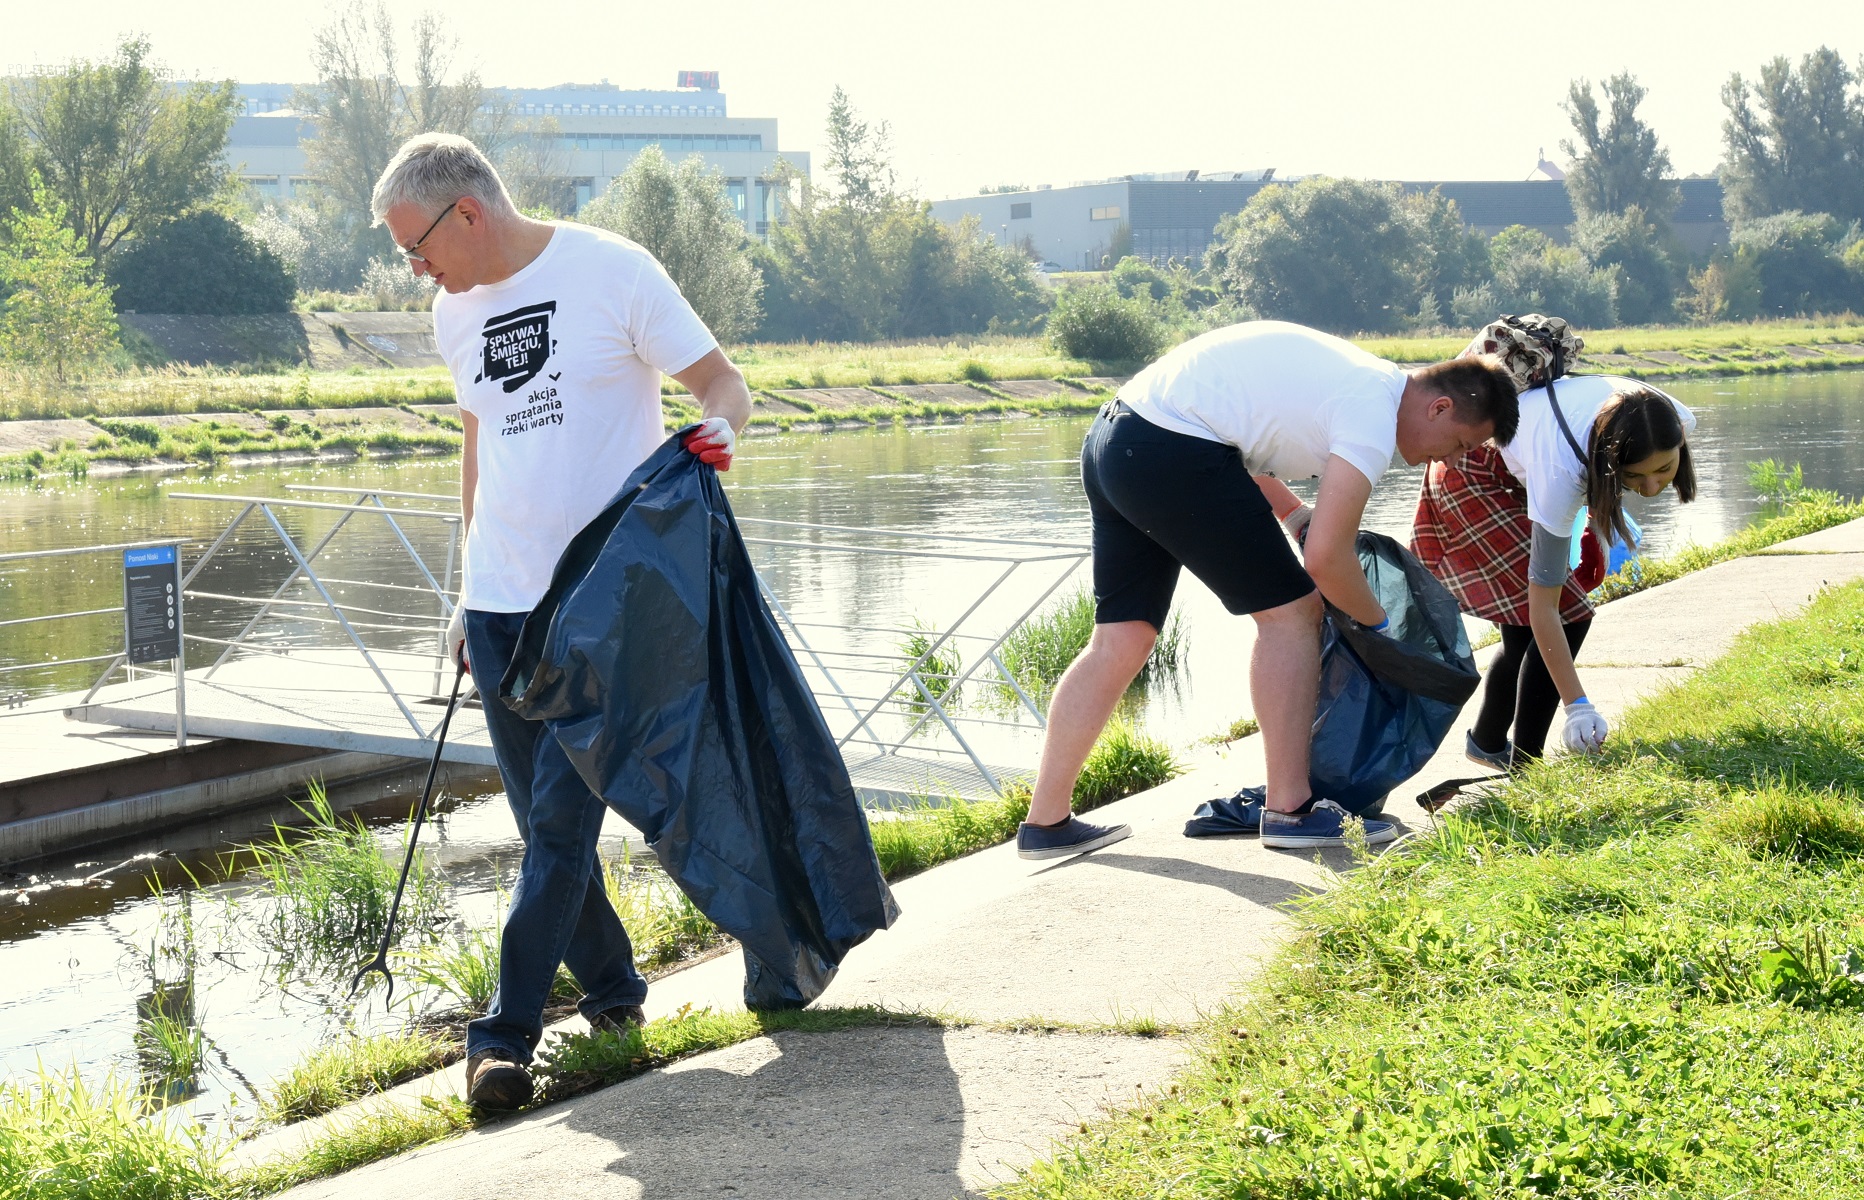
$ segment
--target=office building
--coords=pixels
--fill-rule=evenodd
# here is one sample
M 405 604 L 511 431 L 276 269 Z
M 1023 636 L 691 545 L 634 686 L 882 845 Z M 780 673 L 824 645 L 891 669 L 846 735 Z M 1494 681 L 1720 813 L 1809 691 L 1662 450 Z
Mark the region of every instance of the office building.
M 728 196 L 750 233 L 763 235 L 777 210 L 772 178 L 779 157 L 806 175 L 810 165 L 807 151 L 781 150 L 776 119 L 731 117 L 715 71 L 680 73 L 681 88 L 665 90 L 628 90 L 606 83 L 535 89 L 497 89 L 495 103 L 505 107 L 514 136 L 538 138 L 537 125 L 554 123 L 548 155 L 562 171 L 566 191 L 578 208 L 602 193 L 644 147 L 657 144 L 673 162 L 696 156 L 723 175 Z M 241 178 L 266 197 L 289 200 L 309 180 L 303 143 L 317 136 L 316 126 L 291 108 L 293 84 L 245 84 L 238 89 L 246 108 L 235 120 L 225 157 Z
M 1059 187 L 962 197 L 932 202 L 933 215 L 952 225 L 972 214 L 1003 245 L 1025 245 L 1035 258 L 1067 270 L 1099 270 L 1117 243 L 1130 240 L 1130 254 L 1160 263 L 1173 259 L 1194 264 L 1201 261 L 1222 218 L 1240 211 L 1256 193 L 1273 183 L 1274 169 L 1211 175 L 1193 171 L 1131 176 Z M 1455 202 L 1467 226 L 1490 236 L 1511 225 L 1526 225 L 1564 242 L 1576 217 L 1563 182 L 1544 177 L 1520 181 L 1402 182 L 1407 191 L 1438 190 Z M 1695 254 L 1727 241 L 1720 182 L 1710 178 L 1678 180 L 1680 201 L 1670 223 L 1680 242 Z

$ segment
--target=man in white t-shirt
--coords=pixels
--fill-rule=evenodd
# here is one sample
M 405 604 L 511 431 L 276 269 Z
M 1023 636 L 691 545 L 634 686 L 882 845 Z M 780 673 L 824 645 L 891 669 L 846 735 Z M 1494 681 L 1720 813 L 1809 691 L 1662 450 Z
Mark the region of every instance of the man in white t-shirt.
M 1516 389 L 1493 359 L 1461 359 L 1406 371 L 1338 338 L 1284 322 L 1249 322 L 1205 334 L 1174 349 L 1124 385 L 1090 428 L 1082 452 L 1082 472 L 1092 517 L 1096 624 L 1089 646 L 1062 677 L 1051 702 L 1042 758 L 1027 820 L 1018 831 L 1019 855 L 1033 859 L 1059 858 L 1104 846 L 1129 835 L 1127 826 L 1099 827 L 1071 815 L 1072 788 L 1089 751 L 1120 698 L 1145 663 L 1166 620 L 1180 569 L 1188 566 L 1234 614 L 1250 614 L 1258 624 L 1250 684 L 1267 762 L 1267 787 L 1259 827 L 1265 846 L 1291 848 L 1341 844 L 1351 817 L 1329 798 L 1311 796 L 1307 756 L 1318 691 L 1321 597 L 1375 631 L 1387 621 L 1360 568 L 1355 545 L 1367 498 L 1395 452 L 1409 464 L 1452 459 L 1492 437 L 1505 444 L 1517 424 Z M 1320 479 L 1311 510 L 1281 480 Z M 1395 834 L 1389 822 L 1366 821 L 1367 841 L 1390 841 Z M 1305 570 L 1283 534 L 1305 539 Z
M 525 618 L 545 593 L 560 553 L 663 439 L 660 378 L 669 374 L 691 392 L 705 418 L 684 444 L 703 461 L 725 471 L 751 405 L 746 383 L 652 254 L 626 239 L 578 225 L 533 220 L 518 214 L 494 168 L 469 140 L 431 133 L 405 143 L 377 182 L 372 207 L 418 275 L 426 274 L 441 288 L 434 305 L 435 341 L 453 376 L 464 426 L 462 501 L 466 530 L 462 595 L 445 637 L 449 654 L 468 665 L 478 686 L 498 765 L 526 849 L 503 929 L 498 986 L 488 1012 L 467 1027 L 468 1099 L 486 1108 L 511 1109 L 530 1101 L 533 1087 L 527 1066 L 542 1031 L 542 1013 L 560 962 L 568 966 L 585 993 L 578 1007 L 594 1028 L 619 1032 L 642 1021 L 646 982 L 635 968 L 631 943 L 606 894 L 595 851 L 606 807 L 589 791 L 543 724 L 521 719 L 495 699 Z

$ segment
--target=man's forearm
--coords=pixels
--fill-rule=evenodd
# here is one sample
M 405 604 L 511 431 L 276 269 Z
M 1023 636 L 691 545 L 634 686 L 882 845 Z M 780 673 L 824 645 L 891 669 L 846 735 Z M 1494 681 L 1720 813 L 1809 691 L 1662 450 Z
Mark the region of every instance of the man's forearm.
M 741 430 L 748 421 L 752 407 L 748 386 L 742 375 L 735 370 L 720 373 L 708 382 L 703 395 L 697 396 L 703 418 L 724 417 L 734 430 Z

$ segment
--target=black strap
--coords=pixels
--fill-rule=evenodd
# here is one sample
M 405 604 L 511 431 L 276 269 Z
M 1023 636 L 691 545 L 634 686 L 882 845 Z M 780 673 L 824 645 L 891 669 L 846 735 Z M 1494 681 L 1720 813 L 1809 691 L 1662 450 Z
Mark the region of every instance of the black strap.
M 1550 405 L 1562 433 L 1579 460 L 1583 475 L 1588 467 L 1588 456 L 1572 432 L 1557 400 L 1553 381 L 1551 377 L 1546 385 L 1548 393 Z M 1556 351 L 1556 365 L 1558 360 Z

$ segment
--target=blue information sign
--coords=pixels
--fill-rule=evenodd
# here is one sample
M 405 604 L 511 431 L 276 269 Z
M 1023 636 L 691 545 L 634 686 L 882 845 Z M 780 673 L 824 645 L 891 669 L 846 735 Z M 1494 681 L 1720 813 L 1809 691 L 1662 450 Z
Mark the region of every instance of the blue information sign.
M 179 658 L 181 651 L 181 594 L 177 548 L 173 545 L 124 551 L 124 585 L 127 655 L 133 664 Z

